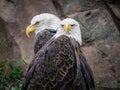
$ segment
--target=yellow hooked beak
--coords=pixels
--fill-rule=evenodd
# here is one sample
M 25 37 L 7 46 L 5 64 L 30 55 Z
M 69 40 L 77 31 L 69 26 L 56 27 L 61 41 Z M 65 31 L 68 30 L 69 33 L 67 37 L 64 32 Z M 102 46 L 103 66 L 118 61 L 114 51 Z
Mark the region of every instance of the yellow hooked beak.
M 26 34 L 29 38 L 29 34 L 35 31 L 36 29 L 36 27 L 32 25 L 29 25 L 26 30 Z
M 69 24 L 65 24 L 63 28 L 64 28 L 65 32 L 67 32 L 68 33 L 71 29 L 71 25 Z

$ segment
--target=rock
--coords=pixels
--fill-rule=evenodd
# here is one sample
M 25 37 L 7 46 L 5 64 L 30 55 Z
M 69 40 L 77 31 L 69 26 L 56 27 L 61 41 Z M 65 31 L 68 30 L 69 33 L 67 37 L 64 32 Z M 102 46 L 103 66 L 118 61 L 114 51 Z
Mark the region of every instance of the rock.
M 47 0 L 35 0 L 37 1 L 31 0 L 28 1 L 24 0 L 1 0 L 0 3 L 0 16 L 3 20 L 5 22 L 5 26 L 7 31 L 6 32 L 12 36 L 14 41 L 16 42 L 20 49 L 20 53 L 23 59 L 25 57 L 29 57 L 29 60 L 27 60 L 27 63 L 29 63 L 33 57 L 33 49 L 34 39 L 34 35 L 31 36 L 31 38 L 27 38 L 24 31 L 25 31 L 26 27 L 30 24 L 30 19 L 31 21 L 32 17 L 38 14 L 45 12 L 56 14 L 57 14 L 55 9 L 51 1 Z M 13 58 L 15 58 L 14 56 Z
M 78 21 L 80 22 L 81 28 L 81 29 L 83 33 L 82 32 L 83 36 L 82 34 L 84 40 L 85 40 L 87 36 L 88 39 L 88 36 L 85 34 L 89 33 L 91 35 L 89 35 L 89 39 L 94 40 L 92 41 L 96 41 L 104 39 L 110 36 L 111 36 L 111 34 L 115 37 L 117 35 L 119 39 L 119 33 L 114 25 L 114 23 L 111 19 L 110 15 L 109 14 L 105 9 L 101 8 L 102 9 L 98 8 L 100 9 L 96 9 L 83 12 L 77 14 L 77 15 L 72 16 L 68 15 L 73 18 L 74 18 Z
M 68 14 L 73 14 L 77 12 L 81 12 L 85 11 L 98 7 L 97 2 L 94 0 L 74 0 L 74 3 L 73 0 L 58 0 L 59 3 L 62 8 L 63 12 L 65 15 Z
M 74 14 L 70 14 L 67 16 L 76 19 L 80 24 L 84 43 L 82 47 L 82 50 L 85 55 L 90 66 L 91 67 L 95 77 L 96 85 L 100 87 L 114 88 L 118 87 L 119 83 L 118 82 L 120 78 L 120 76 L 118 68 L 120 68 L 120 66 L 118 65 L 120 58 L 120 34 L 115 26 L 114 22 L 112 20 L 110 15 L 107 10 L 103 7 L 99 7 L 99 8 L 94 9 L 82 12 L 78 12 Z
M 114 65 L 111 65 L 111 61 L 110 60 L 106 58 L 106 60 L 103 59 L 101 53 L 99 53 L 99 50 L 94 47 L 90 46 L 89 47 L 87 46 L 85 47 L 83 47 L 82 50 L 84 54 L 86 57 L 88 63 L 92 69 L 92 70 L 94 74 L 96 85 L 100 87 L 110 87 L 112 84 L 112 86 L 116 84 L 117 84 L 116 79 L 115 72 L 112 71 L 111 68 L 116 69 L 112 66 Z M 108 82 L 109 80 L 110 82 L 111 83 Z
M 0 20 L 0 65 L 4 64 L 2 63 L 7 63 L 9 61 L 15 63 L 16 60 L 17 62 L 18 58 L 21 58 L 21 55 L 19 47 L 15 41 L 14 40 L 12 36 L 8 33 L 6 28 L 5 23 L 2 19 L 1 17 Z

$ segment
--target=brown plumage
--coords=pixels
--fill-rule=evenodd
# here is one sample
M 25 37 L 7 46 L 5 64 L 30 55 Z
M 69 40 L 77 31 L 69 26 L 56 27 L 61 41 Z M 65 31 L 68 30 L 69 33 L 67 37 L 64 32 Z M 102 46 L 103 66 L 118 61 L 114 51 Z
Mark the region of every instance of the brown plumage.
M 69 38 L 65 36 L 61 36 L 56 39 L 52 39 L 43 47 L 40 50 L 35 56 L 33 59 L 32 63 L 29 67 L 29 69 L 26 76 L 26 79 L 23 85 L 22 90 L 92 90 L 87 88 L 89 85 L 91 89 L 92 88 L 94 87 L 94 82 L 92 77 L 92 72 L 88 70 L 90 69 L 86 64 L 86 60 L 85 62 L 82 53 L 80 53 L 81 57 L 76 57 L 75 52 L 74 54 L 75 50 L 74 48 L 77 48 L 76 52 L 80 52 L 79 49 L 77 49 L 78 47 L 75 47 L 74 46 L 70 39 L 71 38 Z M 77 68 L 77 65 L 76 58 L 80 59 L 79 60 L 80 64 L 77 64 L 80 65 L 80 68 Z M 79 74 L 76 78 L 77 73 Z M 91 76 L 88 76 L 88 74 L 90 75 L 91 73 Z M 89 80 L 90 82 L 86 82 Z M 86 66 L 88 69 L 87 71 Z M 72 40 L 74 41 L 73 38 Z M 85 72 L 88 71 L 90 72 Z M 81 65 L 82 63 L 82 67 Z M 88 80 L 86 80 L 87 78 Z
M 55 35 L 49 40 L 46 43 L 36 54 L 33 59 L 29 67 L 26 75 L 25 80 L 22 86 L 22 90 L 94 90 L 95 88 L 94 80 L 92 71 L 87 63 L 85 58 L 83 54 L 80 49 L 81 42 L 81 34 L 80 30 L 79 25 L 75 20 L 69 18 L 62 21 L 61 21 L 59 29 Z
M 42 31 L 37 33 L 35 37 L 34 50 L 34 54 L 36 54 L 42 47 L 43 46 L 44 46 L 49 39 L 56 33 L 56 30 L 50 29 L 46 29 Z

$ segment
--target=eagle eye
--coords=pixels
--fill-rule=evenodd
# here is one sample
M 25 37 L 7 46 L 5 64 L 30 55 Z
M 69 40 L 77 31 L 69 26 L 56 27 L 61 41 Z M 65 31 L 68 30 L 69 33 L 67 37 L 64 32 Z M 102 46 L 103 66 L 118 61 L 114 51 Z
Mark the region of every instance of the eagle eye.
M 38 20 L 35 24 L 36 25 L 40 23 Z
M 71 24 L 71 27 L 77 26 L 75 24 Z
M 63 23 L 61 26 L 62 27 L 64 27 Z

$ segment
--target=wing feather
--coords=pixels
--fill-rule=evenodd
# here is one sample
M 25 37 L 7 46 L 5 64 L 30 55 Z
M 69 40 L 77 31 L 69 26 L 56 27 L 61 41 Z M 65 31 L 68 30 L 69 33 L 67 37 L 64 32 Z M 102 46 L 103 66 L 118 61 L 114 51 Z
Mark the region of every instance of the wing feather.
M 76 59 L 77 69 L 77 73 L 75 79 L 75 86 L 76 84 L 79 88 L 75 90 L 82 90 L 80 89 L 85 90 L 95 90 L 95 84 L 94 80 L 93 73 L 89 65 L 86 60 L 86 59 L 83 54 L 80 48 L 80 44 L 77 42 L 75 42 L 72 38 L 71 41 L 74 47 L 75 51 Z
M 44 30 L 38 33 L 37 34 L 35 37 L 34 51 L 35 55 L 46 43 L 56 32 L 55 30 L 52 30 L 52 33 L 50 28 L 49 30 L 47 29 Z M 53 31 L 54 31 L 54 32 L 53 33 Z
M 53 38 L 47 42 L 44 47 L 41 48 L 35 56 L 32 62 L 32 65 L 31 63 L 27 73 L 25 82 L 24 82 L 22 90 L 38 90 L 39 87 L 39 90 L 62 90 L 94 90 L 95 86 L 94 81 L 93 74 L 84 56 L 76 44 L 71 41 L 70 38 L 69 38 L 65 36 L 62 36 L 54 40 Z M 75 53 L 76 51 L 77 53 L 77 54 Z
M 86 60 L 86 59 L 82 53 L 81 51 L 80 58 L 81 62 L 80 63 L 81 72 L 82 72 L 84 79 L 88 88 L 89 89 L 94 90 L 95 89 L 95 85 L 94 80 L 93 73 L 91 69 Z
M 58 38 L 53 40 L 53 39 L 50 40 L 52 41 L 48 43 L 43 47 L 38 52 L 34 58 L 32 63 L 28 70 L 26 77 L 25 83 L 22 85 L 25 87 L 22 87 L 27 89 L 25 90 L 28 90 L 30 88 L 36 88 L 36 90 L 37 90 L 38 87 L 43 88 L 49 88 L 48 90 L 51 88 L 65 87 L 63 86 L 68 83 L 72 80 L 75 74 L 75 70 L 77 70 L 74 68 L 75 60 L 74 50 L 72 45 L 68 37 L 64 36 L 62 38 Z M 24 90 L 23 88 L 22 90 Z

